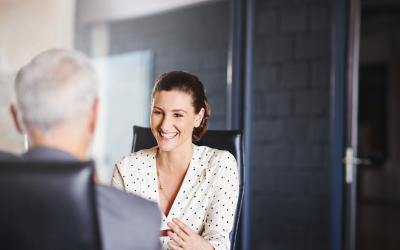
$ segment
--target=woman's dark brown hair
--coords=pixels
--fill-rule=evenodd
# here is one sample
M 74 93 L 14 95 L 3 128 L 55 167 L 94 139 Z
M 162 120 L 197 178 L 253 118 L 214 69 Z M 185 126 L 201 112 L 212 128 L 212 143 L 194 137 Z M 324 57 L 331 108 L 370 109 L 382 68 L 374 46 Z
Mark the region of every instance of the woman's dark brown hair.
M 199 127 L 195 128 L 192 135 L 192 140 L 196 141 L 200 140 L 202 136 L 206 133 L 207 129 L 208 119 L 211 113 L 211 109 L 206 96 L 204 88 L 202 83 L 197 76 L 184 71 L 172 71 L 161 74 L 155 83 L 152 93 L 153 99 L 157 92 L 164 91 L 178 90 L 191 95 L 193 103 L 192 102 L 196 115 L 200 112 L 201 108 L 204 108 L 205 112 Z

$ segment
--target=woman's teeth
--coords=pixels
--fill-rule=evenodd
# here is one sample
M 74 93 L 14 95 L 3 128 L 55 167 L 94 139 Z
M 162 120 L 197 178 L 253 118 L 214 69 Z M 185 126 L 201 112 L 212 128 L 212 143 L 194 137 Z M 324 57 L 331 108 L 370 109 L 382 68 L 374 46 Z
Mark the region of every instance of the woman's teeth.
M 174 138 L 177 134 L 178 133 L 160 133 L 163 138 L 170 139 Z

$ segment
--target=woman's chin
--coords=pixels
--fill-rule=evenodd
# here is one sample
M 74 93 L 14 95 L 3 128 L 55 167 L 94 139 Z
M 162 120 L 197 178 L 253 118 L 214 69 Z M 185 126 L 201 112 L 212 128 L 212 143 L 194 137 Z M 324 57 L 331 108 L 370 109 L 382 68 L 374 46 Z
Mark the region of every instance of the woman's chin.
M 161 139 L 163 140 L 158 141 L 158 146 L 159 150 L 164 151 L 171 151 L 176 148 L 177 145 L 175 141 L 169 140 L 165 140 Z

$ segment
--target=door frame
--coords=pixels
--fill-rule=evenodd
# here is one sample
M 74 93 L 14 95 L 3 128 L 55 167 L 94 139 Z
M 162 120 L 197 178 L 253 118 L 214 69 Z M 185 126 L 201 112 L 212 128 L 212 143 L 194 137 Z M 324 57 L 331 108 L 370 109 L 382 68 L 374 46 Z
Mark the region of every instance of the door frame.
M 252 186 L 251 188 L 252 179 L 251 175 L 252 169 L 252 162 L 251 158 L 252 150 L 252 136 L 251 132 L 252 124 L 253 75 L 254 64 L 253 59 L 255 7 L 255 0 L 234 0 L 230 2 L 230 30 L 227 69 L 227 129 L 239 129 L 243 131 L 244 161 L 244 189 L 242 209 L 237 242 L 235 249 L 251 249 L 251 234 Z
M 358 115 L 358 81 L 360 22 L 360 0 L 335 0 L 334 5 L 332 44 L 331 89 L 331 123 L 330 121 L 332 179 L 331 180 L 332 189 L 331 204 L 331 250 L 355 250 L 356 233 L 357 185 L 356 187 L 357 165 L 357 139 L 358 133 L 357 129 Z
M 346 127 L 346 137 L 345 144 L 346 148 L 345 155 L 345 191 L 344 238 L 344 250 L 356 250 L 357 220 L 357 178 L 358 154 L 357 150 L 358 140 L 358 111 L 359 79 L 358 81 L 359 69 L 360 35 L 360 25 L 361 19 L 360 0 L 349 0 L 348 27 L 348 36 L 347 71 L 346 114 L 347 112 Z

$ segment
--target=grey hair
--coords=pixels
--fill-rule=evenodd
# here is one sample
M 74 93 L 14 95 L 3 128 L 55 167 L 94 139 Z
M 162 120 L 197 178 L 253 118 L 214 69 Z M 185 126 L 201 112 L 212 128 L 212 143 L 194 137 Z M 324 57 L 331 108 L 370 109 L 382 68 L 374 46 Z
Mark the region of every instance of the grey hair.
M 92 106 L 98 94 L 98 83 L 95 71 L 88 58 L 82 54 L 76 51 L 61 49 L 52 49 L 43 52 L 36 56 L 27 64 L 18 71 L 15 81 L 15 85 L 17 104 L 18 109 L 21 114 L 23 124 L 27 127 L 35 127 L 39 129 L 46 130 L 73 119 L 82 117 L 90 112 Z

